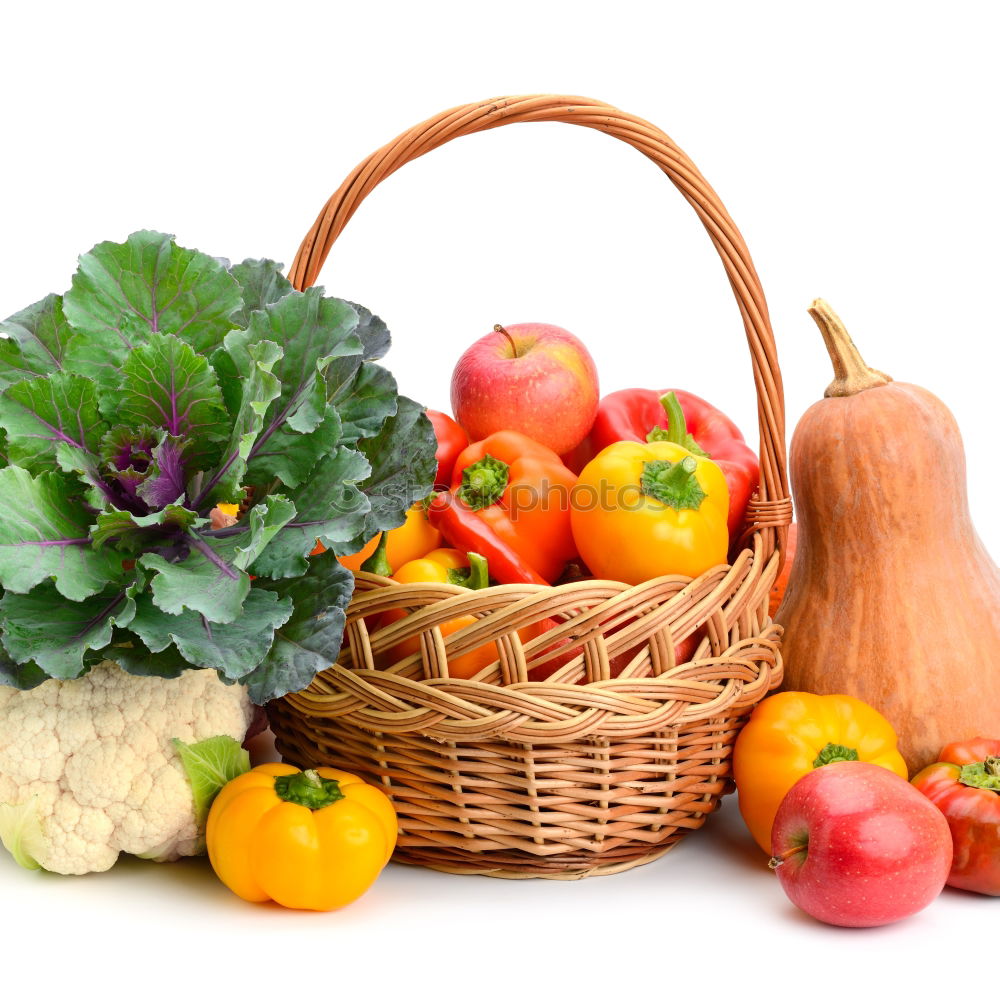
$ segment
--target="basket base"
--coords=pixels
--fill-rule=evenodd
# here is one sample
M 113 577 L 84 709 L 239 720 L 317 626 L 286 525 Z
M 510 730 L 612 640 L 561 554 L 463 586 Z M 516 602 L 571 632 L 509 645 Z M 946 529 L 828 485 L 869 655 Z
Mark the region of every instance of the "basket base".
M 391 859 L 395 862 L 422 867 L 449 874 L 476 875 L 508 879 L 522 879 L 577 880 L 589 877 L 615 874 L 655 861 L 674 847 L 688 830 L 679 830 L 670 838 L 653 849 L 638 853 L 634 848 L 611 852 L 598 862 L 598 856 L 578 853 L 542 858 L 519 852 L 503 852 L 475 853 L 444 849 L 398 849 Z

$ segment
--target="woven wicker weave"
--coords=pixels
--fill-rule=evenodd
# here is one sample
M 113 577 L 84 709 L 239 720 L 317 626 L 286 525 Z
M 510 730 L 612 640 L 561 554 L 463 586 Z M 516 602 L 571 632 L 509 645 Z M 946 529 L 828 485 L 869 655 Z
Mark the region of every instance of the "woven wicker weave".
M 780 375 L 764 295 L 742 238 L 716 195 L 685 155 L 655 126 L 595 100 L 550 95 L 499 99 L 452 109 L 410 130 L 363 161 L 328 202 L 300 248 L 290 276 L 299 290 L 313 284 L 333 243 L 368 192 L 402 165 L 460 136 L 515 122 L 560 121 L 602 130 L 638 148 L 663 170 L 697 212 L 719 252 L 743 316 L 757 390 L 761 448 L 761 485 L 749 508 L 742 549 L 731 566 L 721 565 L 698 578 L 662 577 L 637 586 L 588 579 L 552 587 L 509 585 L 473 591 L 447 585 L 397 583 L 369 574 L 358 574 L 341 658 L 304 690 L 271 704 L 269 714 L 281 753 L 299 766 L 323 763 L 353 771 L 382 786 L 394 801 L 401 823 L 397 860 L 455 872 L 520 877 L 574 878 L 617 871 L 655 859 L 702 822 L 729 788 L 729 755 L 740 726 L 754 704 L 780 682 L 779 630 L 767 617 L 768 598 L 791 514 L 785 469 L 784 408 Z M 501 656 L 471 680 L 449 678 L 447 659 L 495 641 Z M 410 636 L 421 636 L 421 651 L 386 667 L 386 651 Z M 573 656 L 545 681 L 527 679 L 533 665 Z M 549 618 L 560 623 L 541 637 L 523 641 L 518 631 Z M 478 622 L 443 638 L 438 625 L 470 613 Z M 402 608 L 412 613 L 386 627 L 367 631 L 382 612 Z M 675 662 L 675 645 L 691 635 L 699 641 L 689 662 Z M 611 659 L 628 652 L 628 667 L 612 678 Z

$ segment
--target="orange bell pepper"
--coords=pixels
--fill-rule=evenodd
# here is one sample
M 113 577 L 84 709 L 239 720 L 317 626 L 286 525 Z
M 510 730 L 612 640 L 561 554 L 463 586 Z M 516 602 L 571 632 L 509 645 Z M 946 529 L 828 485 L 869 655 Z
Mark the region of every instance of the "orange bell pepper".
M 554 451 L 517 432 L 500 431 L 470 445 L 456 459 L 450 492 L 454 502 L 466 505 L 490 528 L 495 536 L 546 581 L 553 582 L 561 575 L 567 562 L 577 556 L 570 523 L 570 498 L 577 479 Z
M 259 766 L 227 783 L 215 799 L 207 819 L 206 841 L 210 862 L 222 882 L 239 897 L 252 902 L 273 901 L 290 908 L 326 911 L 345 905 L 365 893 L 389 860 L 396 843 L 398 824 L 390 799 L 379 789 L 346 772 L 324 767 L 302 771 L 288 764 L 270 763 Z
M 416 502 L 408 511 L 403 525 L 387 532 L 387 557 L 391 566 L 395 567 L 420 557 L 441 545 L 441 534 L 430 524 L 423 502 Z M 364 562 L 374 554 L 381 536 L 375 535 L 359 552 L 339 557 L 340 563 L 353 572 L 360 571 Z M 322 547 L 317 544 L 317 550 L 322 552 Z

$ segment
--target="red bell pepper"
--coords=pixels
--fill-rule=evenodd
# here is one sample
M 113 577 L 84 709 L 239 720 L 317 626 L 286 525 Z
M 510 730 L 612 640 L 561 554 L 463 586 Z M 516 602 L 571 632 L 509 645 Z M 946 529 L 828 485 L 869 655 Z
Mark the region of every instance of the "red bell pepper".
M 946 884 L 962 889 L 1000 897 L 1000 739 L 980 738 L 950 744 L 941 751 L 938 762 L 927 766 L 912 779 L 912 784 L 932 801 L 943 813 L 951 830 L 954 848 L 952 868 Z
M 740 430 L 727 416 L 700 397 L 683 390 L 624 389 L 607 395 L 601 399 L 590 434 L 574 452 L 562 458 L 576 474 L 604 448 L 619 441 L 643 442 L 661 440 L 675 441 L 696 454 L 706 455 L 721 468 L 726 480 L 730 495 L 728 526 L 731 543 L 735 542 L 742 532 L 747 504 L 759 483 L 759 459 L 747 445 Z M 671 420 L 672 396 L 678 405 Z
M 454 419 L 443 412 L 427 409 L 426 414 L 433 426 L 438 445 L 436 452 L 437 468 L 434 489 L 446 490 L 450 487 L 453 470 L 456 458 L 469 444 L 468 434 Z

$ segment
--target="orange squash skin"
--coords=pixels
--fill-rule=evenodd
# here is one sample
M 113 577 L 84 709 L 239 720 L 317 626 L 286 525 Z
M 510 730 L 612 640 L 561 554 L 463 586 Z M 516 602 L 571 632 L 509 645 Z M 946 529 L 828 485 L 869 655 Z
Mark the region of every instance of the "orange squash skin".
M 959 429 L 950 411 L 937 397 L 919 386 L 890 382 L 847 395 L 826 397 L 806 411 L 792 436 L 790 473 L 798 525 L 797 549 L 784 599 L 775 618 L 783 627 L 784 688 L 821 694 L 844 693 L 861 699 L 884 713 L 898 733 L 900 749 L 912 773 L 935 760 L 944 744 L 1000 730 L 1000 573 L 975 533 L 968 508 L 965 457 Z

